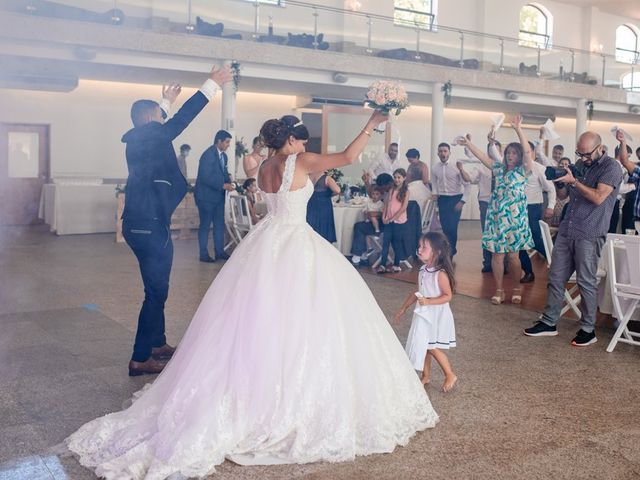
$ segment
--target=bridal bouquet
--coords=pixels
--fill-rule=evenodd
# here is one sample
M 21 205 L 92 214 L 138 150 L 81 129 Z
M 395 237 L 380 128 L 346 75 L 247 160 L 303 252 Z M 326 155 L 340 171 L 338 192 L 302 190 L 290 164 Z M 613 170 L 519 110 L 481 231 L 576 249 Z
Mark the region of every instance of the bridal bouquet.
M 369 86 L 369 90 L 366 97 L 365 104 L 388 115 L 391 111 L 395 110 L 395 115 L 399 115 L 402 110 L 409 106 L 407 93 L 403 86 L 397 82 L 389 81 L 376 81 Z

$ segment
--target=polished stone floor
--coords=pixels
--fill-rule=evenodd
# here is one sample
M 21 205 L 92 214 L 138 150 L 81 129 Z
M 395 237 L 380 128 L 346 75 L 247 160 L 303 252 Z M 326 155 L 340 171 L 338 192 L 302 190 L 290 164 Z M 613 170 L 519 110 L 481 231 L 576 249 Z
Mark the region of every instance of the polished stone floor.
M 437 390 L 443 375 L 434 367 L 434 384 L 426 389 L 442 421 L 435 429 L 420 433 L 407 445 L 391 454 L 357 458 L 354 462 L 243 468 L 226 461 L 212 478 L 227 479 L 441 479 L 537 479 L 560 478 L 627 479 L 640 478 L 640 349 L 620 344 L 611 355 L 604 351 L 612 330 L 599 329 L 597 345 L 584 349 L 573 348 L 568 344 L 578 326 L 571 319 L 561 323 L 559 337 L 535 339 L 524 337 L 520 331 L 535 319 L 536 313 L 509 305 L 494 307 L 485 300 L 457 295 L 452 303 L 460 345 L 449 356 L 460 379 L 457 389 L 446 395 Z M 60 448 L 61 441 L 85 421 L 119 408 L 150 378 L 128 378 L 126 369 L 142 290 L 134 258 L 126 246 L 114 243 L 112 234 L 56 237 L 40 227 L 24 229 L 0 228 L 0 479 L 91 479 L 96 477 Z M 198 263 L 196 240 L 177 240 L 170 298 L 167 305 L 167 337 L 174 343 L 181 337 L 199 301 L 222 265 Z M 389 319 L 412 285 L 380 276 L 362 274 Z M 406 338 L 410 321 L 408 315 L 396 331 L 401 342 Z

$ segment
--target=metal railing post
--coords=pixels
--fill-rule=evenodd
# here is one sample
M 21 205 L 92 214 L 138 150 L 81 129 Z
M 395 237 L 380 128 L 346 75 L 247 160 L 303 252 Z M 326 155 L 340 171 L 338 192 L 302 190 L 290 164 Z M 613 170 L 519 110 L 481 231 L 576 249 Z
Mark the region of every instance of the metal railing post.
M 540 77 L 541 75 L 541 48 L 539 43 L 537 46 L 537 65 L 536 76 Z
M 421 60 L 420 49 L 420 40 L 421 30 L 417 25 L 416 27 L 416 54 L 414 55 L 414 59 L 417 60 Z
M 368 15 L 366 16 L 367 20 L 368 31 L 367 38 L 367 47 L 366 52 L 369 54 L 373 53 L 373 50 L 371 45 L 372 33 L 372 23 L 373 23 L 370 16 Z
M 317 11 L 317 9 L 314 5 L 313 9 L 314 25 L 314 35 L 313 42 L 312 44 L 314 49 L 317 49 L 319 44 L 317 40 L 318 32 L 318 17 L 319 15 Z
M 606 57 L 603 53 L 602 56 L 602 75 L 601 84 L 604 88 L 605 84 L 605 80 L 606 64 Z
M 464 68 L 464 33 L 461 31 L 459 31 L 460 35 L 460 57 L 459 64 L 460 68 Z
M 500 60 L 499 71 L 500 73 L 504 73 L 505 69 L 504 62 L 504 39 L 500 37 Z
M 258 32 L 259 30 L 259 13 L 260 5 L 258 0 L 255 0 L 254 3 L 255 12 L 254 15 L 254 31 L 251 37 L 255 40 L 257 40 L 259 36 Z

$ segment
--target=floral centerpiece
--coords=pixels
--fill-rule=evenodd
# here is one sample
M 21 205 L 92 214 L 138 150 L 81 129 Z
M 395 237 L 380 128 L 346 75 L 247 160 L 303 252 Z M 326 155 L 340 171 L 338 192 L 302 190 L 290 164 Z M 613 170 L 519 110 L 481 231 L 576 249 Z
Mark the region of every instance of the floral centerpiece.
M 401 111 L 409 106 L 407 93 L 404 87 L 397 82 L 391 81 L 376 81 L 369 86 L 369 90 L 366 96 L 365 105 L 380 111 L 386 115 L 395 110 L 395 115 L 399 115 Z

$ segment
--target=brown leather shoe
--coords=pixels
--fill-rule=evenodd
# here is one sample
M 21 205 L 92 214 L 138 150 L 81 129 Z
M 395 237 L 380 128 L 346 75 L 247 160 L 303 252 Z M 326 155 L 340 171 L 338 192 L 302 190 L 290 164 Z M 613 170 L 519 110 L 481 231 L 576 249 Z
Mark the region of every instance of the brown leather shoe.
M 129 376 L 138 376 L 148 374 L 158 374 L 164 369 L 165 363 L 160 362 L 152 357 L 149 358 L 149 359 L 143 362 L 138 362 L 131 360 L 129 364 Z
M 156 347 L 152 348 L 152 357 L 157 360 L 166 360 L 171 358 L 175 352 L 176 348 L 166 344 L 160 347 Z

